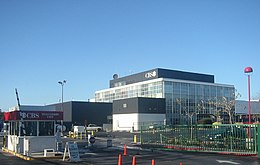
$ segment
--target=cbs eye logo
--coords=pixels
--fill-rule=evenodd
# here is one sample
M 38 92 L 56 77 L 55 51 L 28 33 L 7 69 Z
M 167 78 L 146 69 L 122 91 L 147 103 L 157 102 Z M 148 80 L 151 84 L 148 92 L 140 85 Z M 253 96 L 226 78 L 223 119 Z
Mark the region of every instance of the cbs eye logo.
M 145 74 L 145 78 L 151 78 L 156 77 L 156 71 L 152 71 L 154 72 L 149 72 Z

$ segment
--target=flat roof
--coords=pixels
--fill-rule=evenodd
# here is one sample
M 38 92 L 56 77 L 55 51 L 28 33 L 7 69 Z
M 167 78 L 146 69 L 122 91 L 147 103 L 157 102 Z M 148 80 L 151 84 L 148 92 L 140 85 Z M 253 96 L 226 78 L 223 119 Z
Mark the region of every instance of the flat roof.
M 116 75 L 115 78 L 112 80 L 110 80 L 110 88 L 136 83 L 153 79 L 162 78 L 178 79 L 179 80 L 193 81 L 209 83 L 214 83 L 214 75 L 205 74 L 190 72 L 174 70 L 164 69 L 160 68 L 156 68 L 154 69 L 126 76 L 119 78 Z
M 153 79 L 145 81 L 134 83 L 136 84 L 130 84 L 122 86 L 115 87 L 111 88 L 103 89 L 96 91 L 95 94 L 97 93 L 110 91 L 111 90 L 115 90 L 124 88 L 133 86 L 134 85 L 141 85 L 143 84 L 156 82 L 161 81 L 168 81 L 184 83 L 200 84 L 203 85 L 218 86 L 225 87 L 234 88 L 234 85 L 225 84 L 215 83 L 200 82 L 196 81 L 179 80 L 177 79 L 161 78 L 156 78 L 158 79 Z

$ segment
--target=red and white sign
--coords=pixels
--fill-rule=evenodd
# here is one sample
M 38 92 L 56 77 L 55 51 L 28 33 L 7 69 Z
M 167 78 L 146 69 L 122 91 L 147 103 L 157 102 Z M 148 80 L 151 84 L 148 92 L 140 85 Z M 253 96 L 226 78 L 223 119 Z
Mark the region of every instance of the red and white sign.
M 5 112 L 4 115 L 4 121 L 15 120 L 63 120 L 63 112 L 59 111 L 15 111 L 11 112 Z

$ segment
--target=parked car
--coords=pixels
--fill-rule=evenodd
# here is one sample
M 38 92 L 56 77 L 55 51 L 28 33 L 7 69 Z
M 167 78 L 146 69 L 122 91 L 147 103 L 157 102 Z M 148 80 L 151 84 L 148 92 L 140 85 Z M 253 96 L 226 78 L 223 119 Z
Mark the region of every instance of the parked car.
M 210 131 L 210 133 L 208 133 L 203 141 L 203 143 L 209 147 L 226 148 L 231 148 L 241 150 L 241 149 L 245 149 L 248 145 L 246 142 L 247 137 L 248 139 L 247 128 L 229 127 L 223 127 L 221 128 L 215 129 Z
M 246 138 L 247 136 L 246 130 L 245 128 L 231 127 L 223 128 L 225 127 L 221 128 L 217 128 L 219 129 L 210 130 L 212 131 L 206 136 L 208 140 L 223 140 L 225 138 Z
M 148 128 L 151 130 L 154 130 L 161 129 L 161 125 L 160 125 L 156 123 L 155 123 L 151 125 L 150 124 Z

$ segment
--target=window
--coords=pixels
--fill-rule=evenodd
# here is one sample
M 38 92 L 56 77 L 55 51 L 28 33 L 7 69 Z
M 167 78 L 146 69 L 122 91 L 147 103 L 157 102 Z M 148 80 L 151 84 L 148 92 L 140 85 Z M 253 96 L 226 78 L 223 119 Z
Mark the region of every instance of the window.
M 123 108 L 127 108 L 127 104 L 125 102 L 123 105 Z
M 54 136 L 54 122 L 52 121 L 41 121 L 43 122 L 39 122 L 39 132 L 40 130 L 39 135 L 40 136 Z
M 37 136 L 37 121 L 25 121 L 24 123 L 23 121 L 24 127 L 25 128 L 21 128 L 21 135 L 24 136 L 22 135 L 29 136 Z
M 10 135 L 18 135 L 18 133 L 19 131 L 18 132 L 19 128 L 18 130 L 19 126 L 19 123 L 17 122 L 10 122 Z

